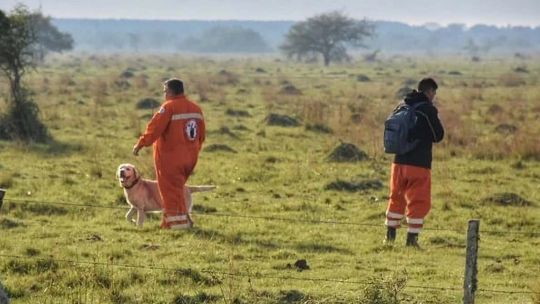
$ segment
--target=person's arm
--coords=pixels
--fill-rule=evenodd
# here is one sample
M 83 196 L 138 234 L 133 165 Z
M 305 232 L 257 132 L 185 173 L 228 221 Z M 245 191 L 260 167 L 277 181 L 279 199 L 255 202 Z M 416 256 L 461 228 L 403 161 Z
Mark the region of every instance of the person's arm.
M 166 106 L 168 104 L 164 104 L 159 111 L 155 113 L 151 120 L 148 124 L 144 133 L 140 137 L 138 141 L 133 148 L 133 154 L 138 155 L 139 150 L 143 147 L 150 146 L 156 141 L 166 128 L 170 121 L 172 114 L 172 110 Z
M 444 137 L 444 129 L 441 122 L 439 117 L 437 108 L 434 106 L 429 106 L 431 107 L 427 107 L 427 112 L 428 124 L 431 130 L 433 142 L 437 143 L 438 142 L 442 141 Z

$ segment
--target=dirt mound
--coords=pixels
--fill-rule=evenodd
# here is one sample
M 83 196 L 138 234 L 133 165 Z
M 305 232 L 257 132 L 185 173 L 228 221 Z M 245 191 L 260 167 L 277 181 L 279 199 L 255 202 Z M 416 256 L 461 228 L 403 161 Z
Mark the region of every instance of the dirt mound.
M 300 125 L 300 124 L 297 119 L 294 118 L 286 115 L 283 115 L 272 113 L 265 118 L 267 125 L 277 126 L 290 127 L 295 127 Z
M 291 84 L 286 84 L 281 88 L 280 92 L 281 94 L 292 95 L 301 95 L 302 93 L 300 90 L 293 85 Z
M 287 264 L 286 268 L 291 269 L 294 267 L 297 271 L 309 270 L 310 269 L 310 265 L 309 267 L 307 260 L 303 259 L 300 259 L 295 262 L 295 263 L 291 265 L 290 263 L 288 264 Z
M 252 116 L 247 111 L 243 110 L 227 109 L 226 111 L 226 115 L 232 116 L 235 117 L 248 117 Z
M 525 207 L 535 205 L 531 202 L 526 200 L 520 196 L 514 193 L 502 192 L 504 193 L 497 193 L 489 197 L 484 198 L 483 201 L 485 203 L 491 203 L 496 204 L 502 206 L 508 206 Z
M 356 182 L 349 182 L 341 180 L 337 180 L 326 185 L 324 189 L 327 190 L 354 192 L 372 190 L 377 190 L 382 189 L 383 183 L 379 180 L 367 180 Z
M 356 80 L 359 82 L 368 82 L 372 80 L 367 76 L 363 74 L 360 74 L 356 76 Z
M 206 152 L 222 152 L 237 153 L 235 150 L 224 144 L 210 144 L 212 145 L 208 145 L 204 150 Z
M 329 127 L 325 125 L 320 123 L 315 123 L 317 124 L 307 124 L 305 128 L 306 128 L 306 130 L 318 133 L 331 134 L 333 133 L 333 130 Z
M 347 143 L 342 143 L 337 147 L 336 147 L 328 157 L 328 161 L 339 162 L 354 162 L 361 161 L 367 159 L 367 153 L 358 149 L 355 145 Z
M 193 208 L 192 210 L 196 213 L 213 213 L 217 212 L 217 209 L 213 207 L 204 206 L 204 205 L 195 204 L 194 206 L 193 204 Z
M 160 102 L 153 98 L 146 98 L 139 100 L 136 105 L 136 108 L 139 109 L 152 109 L 156 108 L 160 106 Z
M 509 135 L 515 133 L 518 129 L 515 125 L 503 123 L 501 124 L 499 124 L 495 129 L 496 132 L 500 134 Z

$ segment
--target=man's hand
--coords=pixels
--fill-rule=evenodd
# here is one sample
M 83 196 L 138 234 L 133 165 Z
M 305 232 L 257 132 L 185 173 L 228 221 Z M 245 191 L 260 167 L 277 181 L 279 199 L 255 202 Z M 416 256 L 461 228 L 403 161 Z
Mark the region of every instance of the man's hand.
M 132 151 L 133 155 L 138 156 L 139 150 L 143 147 L 141 147 L 137 145 L 134 146 Z

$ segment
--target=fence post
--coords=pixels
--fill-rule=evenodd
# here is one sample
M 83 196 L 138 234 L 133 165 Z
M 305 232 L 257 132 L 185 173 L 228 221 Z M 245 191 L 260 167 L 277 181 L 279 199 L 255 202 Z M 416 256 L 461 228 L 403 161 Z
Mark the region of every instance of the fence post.
M 474 304 L 475 292 L 477 288 L 477 258 L 478 248 L 479 232 L 479 228 L 480 220 L 469 220 L 468 225 L 467 239 L 466 258 L 465 268 L 464 285 L 464 291 L 463 304 Z
M 0 187 L 0 210 L 1 210 L 3 203 L 3 198 L 5 194 L 6 190 L 5 189 L 1 189 Z

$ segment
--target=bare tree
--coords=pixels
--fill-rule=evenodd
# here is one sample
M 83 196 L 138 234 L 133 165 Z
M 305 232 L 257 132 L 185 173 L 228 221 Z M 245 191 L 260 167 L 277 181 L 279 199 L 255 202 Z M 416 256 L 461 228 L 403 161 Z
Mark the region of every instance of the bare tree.
M 24 5 L 18 5 L 8 16 L 0 9 L 0 72 L 9 80 L 10 93 L 7 113 L 0 114 L 0 139 L 4 139 L 43 142 L 50 138 L 46 127 L 38 118 L 39 108 L 31 99 L 31 92 L 22 86 L 22 78 L 28 68 L 35 67 L 36 63 L 46 50 L 56 51 L 65 49 L 66 45 L 59 47 L 58 41 L 49 35 L 49 40 L 40 40 L 40 30 L 53 28 L 58 32 L 50 23 L 50 19 L 42 17 L 40 13 L 31 13 Z M 67 46 L 71 47 L 72 42 L 71 37 L 61 34 L 61 38 L 71 41 Z M 45 45 L 40 42 L 47 41 Z
M 331 61 L 341 61 L 351 59 L 347 53 L 347 46 L 365 47 L 361 42 L 366 38 L 374 35 L 374 25 L 365 20 L 359 21 L 348 17 L 338 11 L 334 11 L 309 18 L 305 21 L 294 24 L 289 31 L 286 37 L 284 44 L 280 47 L 285 54 L 290 58 L 294 57 L 298 59 L 306 58 L 311 60 L 319 54 L 322 55 L 325 66 L 329 65 Z

